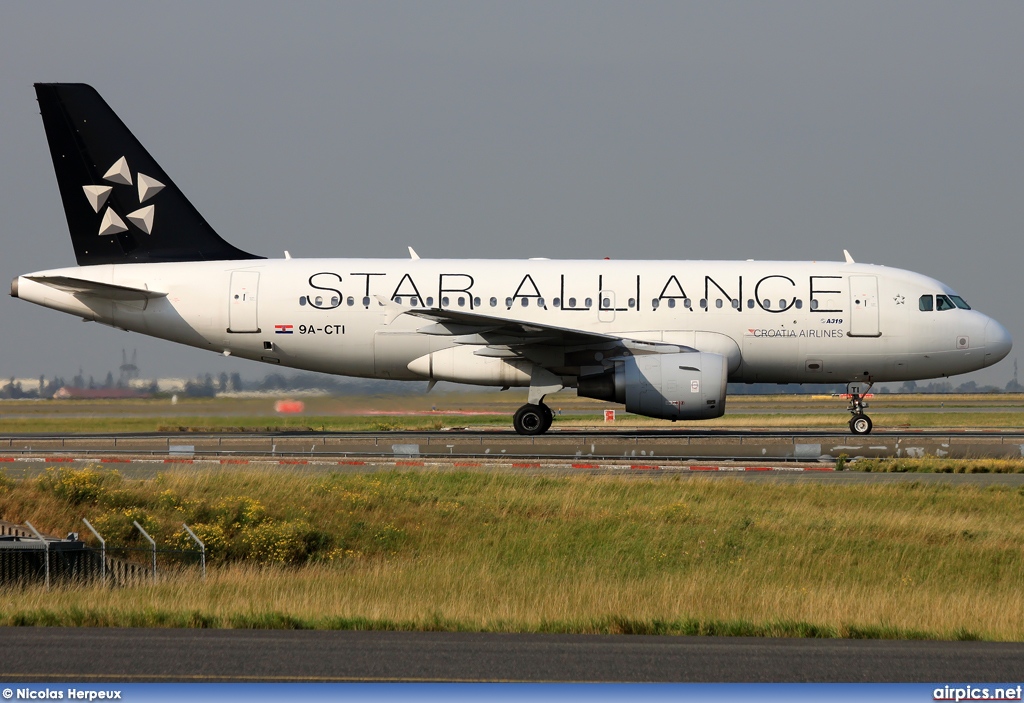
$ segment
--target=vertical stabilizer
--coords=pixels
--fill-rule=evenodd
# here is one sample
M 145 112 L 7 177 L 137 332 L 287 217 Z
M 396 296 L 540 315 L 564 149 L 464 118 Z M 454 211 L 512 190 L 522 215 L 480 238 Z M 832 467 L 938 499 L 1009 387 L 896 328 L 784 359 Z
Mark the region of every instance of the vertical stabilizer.
M 35 84 L 37 96 L 78 265 L 122 263 L 249 259 L 262 258 L 242 251 L 223 240 L 204 219 L 97 92 L 86 84 Z

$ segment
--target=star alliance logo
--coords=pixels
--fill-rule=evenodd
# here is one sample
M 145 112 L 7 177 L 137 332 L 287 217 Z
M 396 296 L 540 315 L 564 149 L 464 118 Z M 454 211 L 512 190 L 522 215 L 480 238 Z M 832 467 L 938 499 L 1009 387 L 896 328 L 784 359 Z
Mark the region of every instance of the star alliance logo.
M 897 294 L 894 298 L 896 305 L 903 305 L 905 302 L 905 297 L 901 294 Z
M 111 207 L 107 207 L 103 213 L 99 229 L 98 236 L 111 236 L 128 231 L 128 225 Z M 127 221 L 148 235 L 152 234 L 155 211 L 155 205 L 151 204 L 142 207 L 126 215 Z M 126 159 L 123 155 L 104 174 L 103 179 L 113 184 L 132 186 L 134 181 Z M 109 185 L 85 185 L 83 189 L 91 207 L 98 214 L 106 203 L 113 188 Z M 164 188 L 165 184 L 140 172 L 136 180 L 140 205 Z

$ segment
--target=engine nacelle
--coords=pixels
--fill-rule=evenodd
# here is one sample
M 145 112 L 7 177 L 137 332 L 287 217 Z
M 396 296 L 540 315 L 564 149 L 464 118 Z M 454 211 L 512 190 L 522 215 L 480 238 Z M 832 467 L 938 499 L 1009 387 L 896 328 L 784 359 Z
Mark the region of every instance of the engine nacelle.
M 581 396 L 625 404 L 626 411 L 651 417 L 674 420 L 716 419 L 724 414 L 727 384 L 728 360 L 723 355 L 701 352 L 685 352 L 673 354 L 651 354 L 634 356 L 615 361 L 615 369 L 603 374 L 578 378 L 577 394 Z

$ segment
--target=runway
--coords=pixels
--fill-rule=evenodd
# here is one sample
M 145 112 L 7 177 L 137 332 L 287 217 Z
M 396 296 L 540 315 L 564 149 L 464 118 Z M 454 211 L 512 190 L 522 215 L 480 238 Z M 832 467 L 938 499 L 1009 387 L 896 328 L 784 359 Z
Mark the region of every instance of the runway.
M 468 633 L 42 628 L 0 628 L 5 653 L 0 659 L 0 679 L 6 682 L 195 681 L 423 681 L 784 682 L 1018 682 L 1024 657 L 1024 643 L 896 641 L 695 637 L 542 635 Z
M 554 475 L 695 476 L 733 477 L 751 481 L 862 483 L 905 482 L 1024 486 L 1024 473 L 886 473 L 857 471 L 857 458 L 871 457 L 1019 458 L 1024 450 L 1024 434 L 979 432 L 872 435 L 870 446 L 848 444 L 851 438 L 822 433 L 705 431 L 683 435 L 664 433 L 553 433 L 540 437 L 521 437 L 511 432 L 470 432 L 306 433 L 149 433 L 97 435 L 0 435 L 0 467 L 11 478 L 32 477 L 55 465 L 80 467 L 100 464 L 134 478 L 150 478 L 168 470 L 278 469 L 343 473 L 430 470 L 476 470 Z
M 138 433 L 94 435 L 0 434 L 0 463 L 31 457 L 77 458 L 102 461 L 128 457 L 160 457 L 222 460 L 231 458 L 306 461 L 389 459 L 400 461 L 443 458 L 450 461 L 493 458 L 574 461 L 614 460 L 656 465 L 661 461 L 811 463 L 830 464 L 842 455 L 848 459 L 885 457 L 1014 458 L 1024 457 L 1024 433 L 1017 431 L 953 431 L 879 432 L 865 436 L 808 431 L 661 430 L 638 432 L 553 432 L 529 438 L 507 431 L 365 432 L 354 433 L 308 432 L 244 433 Z

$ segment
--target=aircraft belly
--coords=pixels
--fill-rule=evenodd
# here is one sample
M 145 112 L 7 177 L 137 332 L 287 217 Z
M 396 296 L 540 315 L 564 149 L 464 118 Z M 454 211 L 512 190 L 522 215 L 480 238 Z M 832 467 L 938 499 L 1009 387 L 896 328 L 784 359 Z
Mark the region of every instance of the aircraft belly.
M 751 382 L 782 382 L 777 379 L 788 379 L 793 377 L 801 366 L 800 343 L 799 338 L 778 336 L 766 337 L 756 337 L 751 335 L 743 337 L 742 354 L 744 370 L 744 380 Z
M 407 331 L 391 332 L 384 330 L 376 332 L 373 336 L 373 355 L 375 376 L 382 378 L 413 380 L 423 380 L 422 376 L 409 370 L 408 366 L 410 362 L 431 352 L 433 346 L 440 346 L 432 336 Z

